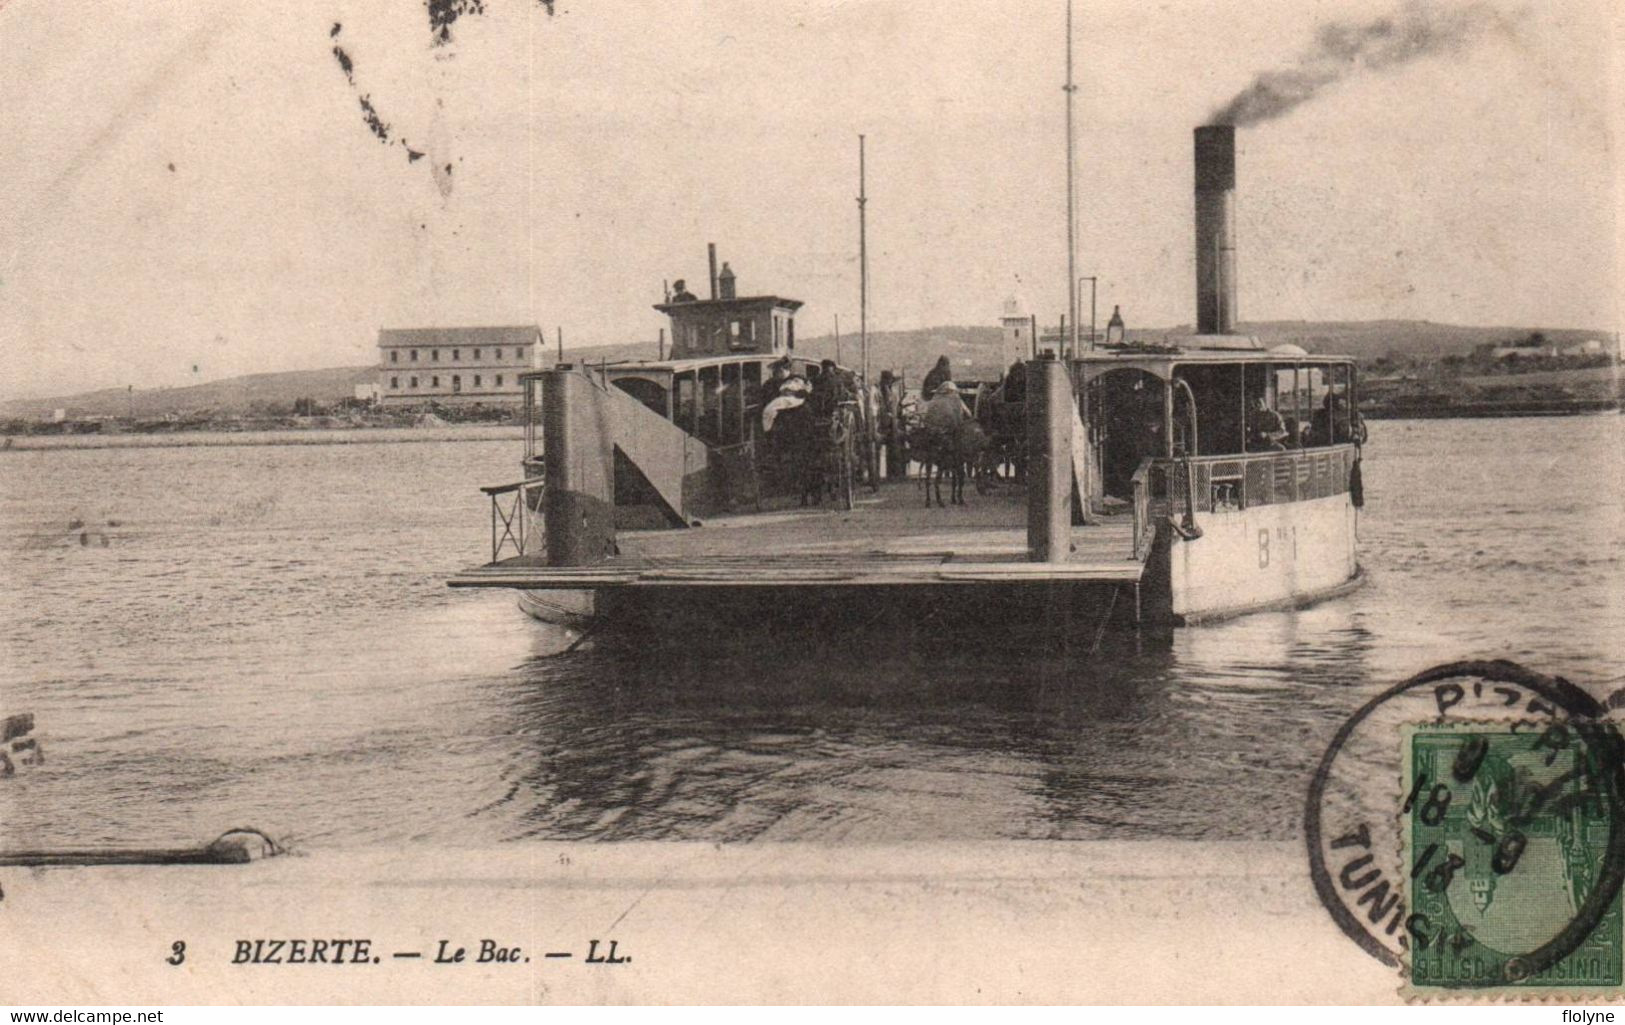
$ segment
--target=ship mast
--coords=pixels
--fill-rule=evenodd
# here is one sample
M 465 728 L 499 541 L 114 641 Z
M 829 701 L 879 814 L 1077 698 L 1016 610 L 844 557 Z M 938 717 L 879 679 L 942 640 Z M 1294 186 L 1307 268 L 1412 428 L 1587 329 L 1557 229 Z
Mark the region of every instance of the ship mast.
M 857 200 L 860 226 L 860 347 L 862 374 L 865 388 L 870 380 L 869 354 L 867 332 L 868 275 L 866 245 L 866 201 L 865 135 L 859 134 L 860 189 Z
M 1079 349 L 1079 319 L 1078 282 L 1076 270 L 1076 202 L 1075 177 L 1074 94 L 1077 88 L 1073 79 L 1073 0 L 1066 0 L 1066 82 L 1063 88 L 1066 96 L 1067 198 L 1067 266 L 1070 328 L 1068 338 L 1062 341 L 1063 349 L 1069 345 L 1071 356 L 1077 356 Z

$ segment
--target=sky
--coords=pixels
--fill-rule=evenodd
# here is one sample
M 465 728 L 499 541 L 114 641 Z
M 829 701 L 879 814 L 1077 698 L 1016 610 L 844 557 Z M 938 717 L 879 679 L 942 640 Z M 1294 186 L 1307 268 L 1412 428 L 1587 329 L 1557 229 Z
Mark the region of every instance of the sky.
M 0 0 L 0 286 L 1 398 L 188 384 L 246 373 L 373 363 L 379 327 L 536 323 L 571 347 L 655 338 L 663 281 L 682 277 L 703 293 L 708 241 L 738 274 L 741 292 L 802 298 L 801 335 L 858 326 L 858 134 L 866 135 L 872 330 L 994 323 L 1010 294 L 1049 324 L 1067 308 L 1063 1 L 998 4 L 960 0 L 555 0 L 486 0 L 435 35 L 418 0 L 220 0 L 208 4 L 108 5 L 77 0 Z M 1442 3 L 1384 0 L 1076 0 L 1078 274 L 1097 276 L 1101 320 L 1118 304 L 1130 325 L 1172 326 L 1193 320 L 1191 131 L 1268 73 L 1317 83 L 1308 102 L 1238 130 L 1239 310 L 1242 320 L 1411 318 L 1465 324 L 1618 329 L 1620 314 L 1619 44 L 1625 19 L 1608 0 Z M 1416 23 L 1473 26 L 1463 40 L 1328 64 L 1324 44 Z

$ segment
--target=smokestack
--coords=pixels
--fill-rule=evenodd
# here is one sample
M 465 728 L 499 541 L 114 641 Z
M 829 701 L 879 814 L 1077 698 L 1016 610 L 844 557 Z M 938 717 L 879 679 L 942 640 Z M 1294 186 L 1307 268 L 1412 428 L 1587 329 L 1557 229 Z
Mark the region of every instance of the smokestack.
M 1235 128 L 1231 125 L 1208 125 L 1196 128 L 1194 133 L 1197 330 L 1199 334 L 1228 334 L 1233 331 L 1236 314 L 1233 195 L 1235 184 Z
M 714 300 L 718 299 L 718 275 L 716 253 L 716 247 L 714 243 L 708 243 L 709 276 L 710 288 L 710 299 Z

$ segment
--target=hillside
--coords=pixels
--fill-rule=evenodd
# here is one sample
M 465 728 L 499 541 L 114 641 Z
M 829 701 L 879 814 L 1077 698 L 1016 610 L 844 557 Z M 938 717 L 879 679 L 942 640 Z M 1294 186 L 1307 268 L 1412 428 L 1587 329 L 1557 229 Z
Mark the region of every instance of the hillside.
M 0 403 L 0 416 L 12 418 L 34 418 L 48 416 L 53 409 L 65 409 L 69 417 L 128 416 L 139 418 L 194 411 L 243 412 L 256 403 L 290 405 L 299 398 L 313 398 L 326 403 L 353 396 L 355 385 L 371 381 L 376 371 L 371 367 L 347 367 L 305 371 L 254 374 L 186 387 L 154 389 L 108 389 L 55 398 L 15 400 Z
M 327 405 L 353 396 L 355 386 L 372 381 L 376 368 L 365 366 L 251 375 L 187 387 L 162 389 L 109 389 L 60 397 L 0 402 L 0 417 L 33 419 L 50 415 L 52 409 L 65 409 L 69 417 L 128 416 L 139 418 L 191 412 L 242 413 L 257 405 L 288 405 L 304 397 Z M 1469 353 L 1478 345 L 1527 337 L 1531 328 L 1468 327 L 1417 321 L 1327 322 L 1273 321 L 1242 324 L 1238 331 L 1258 336 L 1268 346 L 1292 342 L 1312 352 L 1336 352 L 1370 362 L 1393 351 L 1429 361 Z M 974 325 L 873 333 L 870 337 L 870 364 L 876 373 L 885 368 L 903 372 L 907 381 L 918 382 L 940 355 L 948 354 L 961 378 L 994 377 L 999 373 L 999 327 Z M 571 361 L 591 362 L 655 357 L 655 343 L 646 342 L 570 349 L 564 355 Z M 833 335 L 798 339 L 798 353 L 821 358 L 837 356 Z M 1548 340 L 1561 346 L 1606 335 L 1598 331 L 1541 328 Z M 1192 331 L 1188 325 L 1169 328 L 1130 329 L 1130 339 L 1152 342 Z M 839 357 L 845 365 L 857 366 L 860 358 L 855 333 L 841 338 Z

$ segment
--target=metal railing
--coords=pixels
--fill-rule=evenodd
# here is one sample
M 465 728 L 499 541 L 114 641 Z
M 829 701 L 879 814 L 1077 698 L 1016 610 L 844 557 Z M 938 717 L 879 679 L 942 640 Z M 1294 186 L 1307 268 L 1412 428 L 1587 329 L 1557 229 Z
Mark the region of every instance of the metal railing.
M 1149 457 L 1142 461 L 1132 477 L 1133 519 L 1133 559 L 1142 560 L 1150 550 L 1155 538 L 1155 524 L 1151 488 L 1151 475 L 1157 471 L 1157 460 Z
M 537 502 L 532 500 L 532 495 L 538 495 L 544 483 L 544 478 L 533 478 L 522 481 L 479 489 L 491 499 L 491 521 L 492 563 L 500 561 L 504 548 L 511 544 L 517 556 L 528 554 L 527 541 L 532 534 L 540 538 L 541 528 L 539 523 L 533 524 L 532 519 L 540 516 Z

